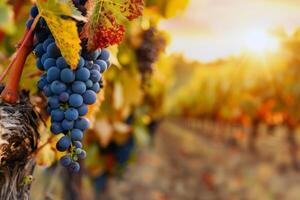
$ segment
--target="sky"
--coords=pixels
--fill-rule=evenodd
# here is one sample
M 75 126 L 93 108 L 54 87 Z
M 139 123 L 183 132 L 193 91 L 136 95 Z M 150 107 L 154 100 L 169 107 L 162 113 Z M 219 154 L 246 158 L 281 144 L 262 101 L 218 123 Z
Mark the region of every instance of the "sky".
M 262 49 L 268 47 L 270 50 L 276 46 L 275 41 L 271 39 L 273 36 L 268 32 L 280 28 L 284 28 L 289 33 L 293 31 L 296 27 L 300 26 L 300 0 L 190 0 L 190 3 L 183 15 L 167 20 L 161 22 L 160 28 L 166 30 L 171 34 L 172 40 L 167 52 L 171 53 L 175 52 L 184 53 L 188 59 L 194 59 L 204 61 L 210 61 L 227 56 L 240 54 L 241 50 L 248 48 L 254 50 Z M 255 48 L 256 44 L 262 47 Z

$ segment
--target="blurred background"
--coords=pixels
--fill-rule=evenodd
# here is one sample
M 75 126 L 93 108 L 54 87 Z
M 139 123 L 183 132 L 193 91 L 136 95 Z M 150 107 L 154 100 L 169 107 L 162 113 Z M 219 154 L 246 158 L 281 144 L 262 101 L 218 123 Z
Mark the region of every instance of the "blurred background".
M 105 88 L 102 94 L 102 103 L 95 107 L 95 112 L 90 116 L 94 125 L 85 135 L 84 147 L 88 155 L 79 174 L 70 174 L 57 164 L 57 160 L 61 155 L 55 151 L 55 143 L 46 127 L 42 132 L 41 144 L 48 142 L 37 154 L 37 163 L 32 188 L 32 199 L 58 199 L 151 200 L 236 200 L 240 199 L 259 200 L 298 200 L 300 195 L 300 77 L 300 2 L 293 0 L 254 0 L 250 1 L 231 0 L 147 0 L 143 18 L 127 24 L 126 38 L 120 46 L 109 47 L 112 57 L 112 67 L 104 74 Z M 8 5 L 0 0 L 0 63 L 1 71 L 7 65 L 9 56 L 14 52 L 14 46 L 21 37 L 30 7 L 31 1 L 10 0 Z M 35 59 L 33 55 L 28 59 L 21 87 L 29 89 L 34 96 L 38 93 L 35 85 L 38 78 L 35 74 Z M 36 104 L 42 103 L 41 99 L 35 99 Z

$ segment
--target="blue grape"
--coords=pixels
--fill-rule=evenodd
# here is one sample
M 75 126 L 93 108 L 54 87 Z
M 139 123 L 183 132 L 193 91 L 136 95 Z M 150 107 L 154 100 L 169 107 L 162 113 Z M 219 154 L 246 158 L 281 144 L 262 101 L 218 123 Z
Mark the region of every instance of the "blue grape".
M 85 118 L 81 118 L 83 117 L 79 118 L 75 121 L 75 123 L 74 128 L 82 130 L 82 131 L 86 130 L 89 126 L 89 121 Z
M 85 63 L 85 67 L 90 70 L 93 68 L 93 63 L 94 65 L 93 61 L 90 61 L 86 60 Z
M 44 68 L 46 71 L 52 67 L 56 66 L 56 60 L 52 58 L 47 58 L 46 60 L 45 58 L 44 64 L 43 62 Z
M 69 94 L 66 92 L 62 92 L 59 96 L 59 100 L 62 102 L 68 102 L 69 98 Z
M 70 69 L 69 68 L 65 68 L 61 71 L 60 75 L 60 79 L 65 83 L 71 83 L 75 80 L 75 76 L 74 72 Z
M 49 55 L 46 53 L 44 53 L 41 58 L 41 63 L 44 65 L 45 60 L 49 58 Z
M 82 143 L 79 141 L 72 141 L 74 146 L 77 148 L 82 148 Z
M 37 58 L 36 61 L 36 65 L 39 70 L 44 71 L 45 70 L 40 58 Z
M 45 52 L 43 49 L 43 45 L 41 44 L 39 44 L 35 46 L 34 50 L 34 54 L 38 57 L 42 57 Z
M 52 133 L 56 135 L 62 133 L 63 131 L 62 126 L 61 128 L 61 123 L 57 122 L 52 122 L 51 125 L 50 129 Z
M 69 66 L 65 59 L 62 57 L 58 57 L 60 58 L 57 58 L 56 62 L 56 66 L 62 69 L 64 68 L 68 68 Z
M 52 109 L 59 108 L 60 105 L 59 100 L 57 96 L 50 96 L 48 99 L 48 103 L 49 105 Z
M 69 108 L 65 111 L 64 115 L 67 120 L 73 121 L 77 119 L 79 115 L 77 109 L 73 108 Z
M 100 70 L 101 70 L 99 65 L 97 64 L 93 64 L 93 68 L 91 69 L 96 70 L 100 72 Z
M 87 90 L 83 95 L 83 102 L 88 105 L 94 104 L 96 101 L 97 96 L 95 92 L 91 90 Z
M 72 94 L 69 99 L 69 104 L 74 107 L 80 107 L 82 105 L 83 101 L 83 99 L 81 95 L 77 94 Z
M 100 66 L 100 73 L 102 73 L 106 71 L 108 67 L 106 62 L 102 60 L 98 60 L 97 59 L 96 64 Z
M 77 70 L 75 74 L 76 76 L 76 80 L 83 81 L 87 81 L 89 79 L 90 75 L 90 71 L 86 68 L 81 68 Z
M 63 92 L 66 91 L 67 87 L 65 84 L 59 81 L 56 80 L 52 82 L 50 86 L 51 90 L 54 94 L 58 94 L 58 95 Z
M 49 97 L 53 95 L 53 93 L 52 93 L 50 88 L 49 85 L 46 85 L 45 87 L 44 85 L 43 92 L 46 97 Z
M 89 80 L 88 79 L 85 83 L 87 88 L 89 88 L 93 87 L 93 83 L 94 85 L 93 81 Z
M 60 158 L 60 162 L 62 166 L 67 167 L 71 164 L 72 160 L 69 155 L 65 155 Z
M 55 81 L 53 80 L 58 80 L 60 76 L 60 69 L 56 67 L 51 67 L 47 72 L 47 80 L 49 83 Z
M 97 51 L 94 51 L 90 52 L 86 52 L 84 53 L 84 57 L 88 60 L 96 60 L 99 55 Z
M 82 150 L 80 154 L 77 156 L 81 159 L 87 158 L 86 157 L 86 151 L 84 150 Z
M 72 90 L 74 93 L 83 94 L 86 90 L 86 86 L 84 82 L 80 81 L 77 81 L 73 82 L 72 86 Z
M 80 59 L 78 63 L 77 68 L 82 68 L 84 66 L 85 62 L 84 57 L 83 59 L 80 55 Z
M 71 130 L 74 126 L 74 121 L 69 121 L 71 120 L 64 119 L 61 124 L 61 125 L 64 131 L 65 130 Z
M 87 114 L 88 112 L 88 108 L 84 103 L 83 105 L 78 108 L 77 108 L 79 116 L 83 116 Z
M 71 145 L 71 141 L 69 137 L 67 136 L 62 136 L 64 137 L 60 138 L 56 145 L 57 150 L 61 152 L 63 152 L 67 150 L 70 146 Z
M 100 56 L 97 58 L 105 61 L 109 60 L 110 54 L 108 50 L 106 49 L 102 49 Z
M 60 109 L 54 109 L 56 110 L 52 110 L 51 113 L 51 117 L 52 121 L 57 122 L 61 122 L 64 118 L 64 112 Z
M 50 44 L 49 44 L 47 48 L 47 53 L 50 57 L 55 58 L 59 57 L 61 55 L 60 52 L 59 48 L 56 46 L 55 42 L 54 42 Z
M 43 88 L 47 85 L 47 81 L 45 76 L 42 76 L 40 80 L 38 81 L 37 86 L 39 89 L 39 90 L 43 90 Z
M 32 6 L 30 10 L 30 16 L 33 18 L 35 18 L 39 13 L 37 6 Z
M 46 53 L 47 49 L 47 48 L 49 45 L 50 44 L 56 41 L 52 38 L 49 38 L 47 39 L 43 42 L 43 49 Z
M 94 82 L 99 82 L 101 79 L 101 75 L 99 71 L 95 70 L 91 70 L 90 73 L 90 79 Z
M 100 90 L 100 86 L 98 82 L 96 83 L 94 83 L 91 89 L 92 90 L 96 93 L 98 93 Z
M 26 21 L 26 25 L 27 29 L 30 29 L 34 21 L 34 19 L 30 19 Z
M 70 136 L 72 141 L 81 141 L 83 137 L 83 132 L 81 130 L 77 129 L 73 129 L 71 132 L 71 135 Z
M 74 162 L 74 160 L 69 166 L 69 170 L 72 172 L 79 172 L 80 170 L 80 166 L 78 162 Z

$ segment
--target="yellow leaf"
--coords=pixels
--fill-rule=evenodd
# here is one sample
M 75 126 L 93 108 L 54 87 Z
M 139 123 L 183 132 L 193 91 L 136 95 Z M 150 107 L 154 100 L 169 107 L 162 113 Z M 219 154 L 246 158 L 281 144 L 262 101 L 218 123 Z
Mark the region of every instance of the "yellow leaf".
M 75 69 L 77 65 L 80 58 L 79 53 L 81 49 L 81 42 L 77 31 L 76 22 L 69 18 L 62 18 L 62 16 L 72 16 L 72 10 L 68 4 L 59 2 L 56 0 L 49 0 L 45 2 L 41 0 L 37 0 L 37 4 L 40 11 L 40 15 L 45 19 L 50 30 L 56 42 L 56 43 L 60 50 L 62 55 L 65 59 L 72 69 Z

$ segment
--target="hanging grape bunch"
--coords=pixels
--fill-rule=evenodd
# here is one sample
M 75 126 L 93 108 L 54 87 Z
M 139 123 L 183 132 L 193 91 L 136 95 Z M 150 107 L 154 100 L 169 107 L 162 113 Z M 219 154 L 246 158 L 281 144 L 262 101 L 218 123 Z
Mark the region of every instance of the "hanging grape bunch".
M 100 91 L 102 87 L 102 73 L 106 71 L 109 66 L 109 52 L 105 49 L 100 49 L 89 52 L 83 42 L 82 49 L 79 62 L 75 70 L 72 70 L 63 57 L 44 19 L 41 17 L 35 30 L 35 36 L 37 41 L 35 44 L 34 52 L 37 58 L 36 65 L 38 69 L 44 72 L 37 85 L 38 87 L 48 99 L 48 104 L 47 111 L 51 117 L 51 132 L 56 135 L 61 133 L 64 134 L 57 143 L 56 147 L 59 152 L 67 152 L 66 156 L 61 157 L 60 162 L 63 166 L 68 167 L 71 171 L 76 172 L 81 169 L 77 159 L 82 159 L 86 157 L 86 153 L 82 148 L 81 140 L 83 139 L 84 132 L 89 126 L 89 121 L 84 117 L 88 112 L 88 105 L 93 105 L 96 101 L 97 95 Z M 30 13 L 32 18 L 27 22 L 27 26 L 30 27 L 34 19 L 38 14 L 37 6 L 33 6 Z M 86 11 L 83 5 L 86 1 L 76 1 L 75 4 L 82 12 L 85 16 Z M 82 30 L 84 23 L 78 23 L 78 31 Z
M 139 69 L 143 76 L 144 76 L 148 73 L 152 73 L 153 69 L 153 64 L 159 59 L 159 55 L 164 51 L 167 43 L 166 38 L 154 27 L 150 27 L 150 28 L 144 31 L 143 34 L 143 41 L 139 47 L 136 51 L 136 55 Z

